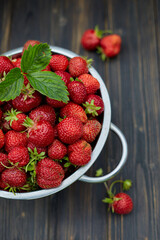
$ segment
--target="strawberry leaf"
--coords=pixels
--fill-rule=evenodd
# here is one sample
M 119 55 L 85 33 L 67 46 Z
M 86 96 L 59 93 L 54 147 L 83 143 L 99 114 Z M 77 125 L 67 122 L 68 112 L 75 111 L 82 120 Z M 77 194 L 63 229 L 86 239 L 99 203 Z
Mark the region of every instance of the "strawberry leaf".
M 4 81 L 0 83 L 0 101 L 8 101 L 15 98 L 20 95 L 22 87 L 23 87 L 24 78 L 21 72 L 20 68 L 14 68 L 10 70 L 10 71 L 6 76 Z
M 46 43 L 40 43 L 42 44 L 37 44 L 33 46 L 29 45 L 28 49 L 24 51 L 23 55 L 22 56 L 21 64 L 21 68 L 24 73 L 29 73 L 39 71 L 45 69 L 45 67 L 49 64 L 51 57 L 51 50 L 48 44 Z
M 31 85 L 34 89 L 38 91 L 42 94 L 49 97 L 49 98 L 54 99 L 60 101 L 67 102 L 69 99 L 67 95 L 69 95 L 69 94 L 66 87 L 64 81 L 61 79 L 62 78 L 53 72 L 46 71 L 43 71 L 39 72 L 34 72 L 26 75 Z

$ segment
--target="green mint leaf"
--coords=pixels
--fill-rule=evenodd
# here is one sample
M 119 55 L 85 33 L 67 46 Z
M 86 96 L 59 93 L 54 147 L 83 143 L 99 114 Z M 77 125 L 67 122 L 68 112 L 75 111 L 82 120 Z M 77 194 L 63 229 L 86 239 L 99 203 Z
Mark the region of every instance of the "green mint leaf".
M 6 77 L 4 81 L 0 83 L 0 101 L 8 101 L 15 98 L 20 95 L 22 87 L 23 87 L 24 78 L 21 72 L 20 68 L 14 68 L 10 70 L 10 71 L 6 76 Z
M 49 98 L 54 99 L 60 101 L 67 102 L 69 99 L 67 95 L 69 95 L 67 88 L 64 82 L 61 78 L 61 77 L 54 73 L 54 72 L 44 71 L 42 71 L 38 72 L 34 72 L 26 75 L 31 85 L 34 89 L 38 91 L 42 94 L 49 97 Z
M 33 46 L 29 45 L 28 49 L 24 51 L 23 55 L 22 56 L 21 64 L 21 68 L 24 73 L 29 73 L 39 71 L 45 69 L 48 64 L 49 64 L 51 57 L 51 50 L 48 44 L 46 43 L 40 43 L 42 44 L 37 44 Z

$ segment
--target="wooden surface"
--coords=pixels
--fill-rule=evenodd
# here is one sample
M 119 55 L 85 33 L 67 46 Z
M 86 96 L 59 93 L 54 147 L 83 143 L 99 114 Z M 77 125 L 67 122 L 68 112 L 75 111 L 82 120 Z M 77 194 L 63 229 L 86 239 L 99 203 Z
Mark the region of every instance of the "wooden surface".
M 129 149 L 128 161 L 122 171 L 115 179 L 123 179 L 130 178 L 133 182 L 133 186 L 129 193 L 133 199 L 134 209 L 132 213 L 124 217 L 108 213 L 107 207 L 101 200 L 106 196 L 104 184 L 90 184 L 77 182 L 55 195 L 38 200 L 24 201 L 0 199 L 0 240 L 7 240 L 108 240 L 160 240 L 160 216 L 159 211 L 160 189 L 159 185 L 160 179 L 160 131 L 159 127 L 160 119 L 160 93 L 159 89 L 160 69 L 160 1 L 156 0 L 87 0 L 53 0 L 37 1 L 25 0 L 14 1 L 0 0 L 0 54 L 8 50 L 22 46 L 27 39 L 35 39 L 69 49 L 79 54 L 94 58 L 94 66 L 102 76 L 108 89 L 112 105 L 112 120 L 123 132 L 127 138 Z M 93 28 L 97 23 L 101 29 L 111 29 L 122 36 L 122 51 L 118 57 L 107 62 L 103 63 L 96 54 L 85 51 L 80 44 L 80 39 L 84 31 L 89 28 Z M 121 154 L 121 148 L 120 143 L 114 134 L 110 133 L 108 139 L 102 152 L 94 165 L 87 174 L 94 176 L 96 169 L 102 167 L 104 172 L 108 172 L 116 166 Z

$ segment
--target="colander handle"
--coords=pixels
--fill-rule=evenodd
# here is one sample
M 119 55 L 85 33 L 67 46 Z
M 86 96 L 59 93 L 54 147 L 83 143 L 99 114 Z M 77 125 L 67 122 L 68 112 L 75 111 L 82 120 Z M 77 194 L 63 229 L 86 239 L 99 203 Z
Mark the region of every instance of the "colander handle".
M 128 152 L 128 148 L 126 140 L 123 134 L 119 128 L 112 123 L 111 124 L 110 129 L 115 133 L 117 134 L 120 139 L 122 146 L 122 155 L 118 165 L 116 167 L 113 171 L 101 177 L 91 177 L 84 175 L 79 179 L 81 181 L 91 183 L 97 183 L 104 182 L 114 177 L 121 169 L 124 165 L 127 159 Z

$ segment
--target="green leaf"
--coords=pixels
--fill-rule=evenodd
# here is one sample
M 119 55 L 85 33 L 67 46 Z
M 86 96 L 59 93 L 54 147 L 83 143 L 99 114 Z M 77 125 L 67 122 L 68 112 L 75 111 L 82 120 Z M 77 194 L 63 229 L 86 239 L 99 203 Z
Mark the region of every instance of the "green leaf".
M 101 167 L 100 169 L 97 170 L 95 176 L 98 177 L 103 175 L 103 171 Z
M 69 95 L 67 88 L 64 82 L 61 78 L 61 77 L 56 74 L 53 72 L 45 71 L 43 71 L 39 72 L 34 72 L 26 75 L 29 81 L 33 88 L 40 92 L 42 94 L 49 97 L 49 98 L 54 99 L 60 101 L 67 102 L 69 99 L 67 95 Z
M 14 68 L 10 70 L 10 71 L 7 75 L 4 81 L 0 83 L 0 101 L 8 101 L 15 98 L 20 95 L 22 87 L 23 87 L 24 78 L 21 72 L 20 68 Z
M 22 56 L 21 64 L 21 68 L 24 73 L 29 73 L 42 70 L 49 64 L 51 57 L 51 50 L 48 44 L 46 43 L 40 43 L 42 44 L 37 44 L 33 46 L 29 45 L 28 49 L 24 51 L 23 55 Z

